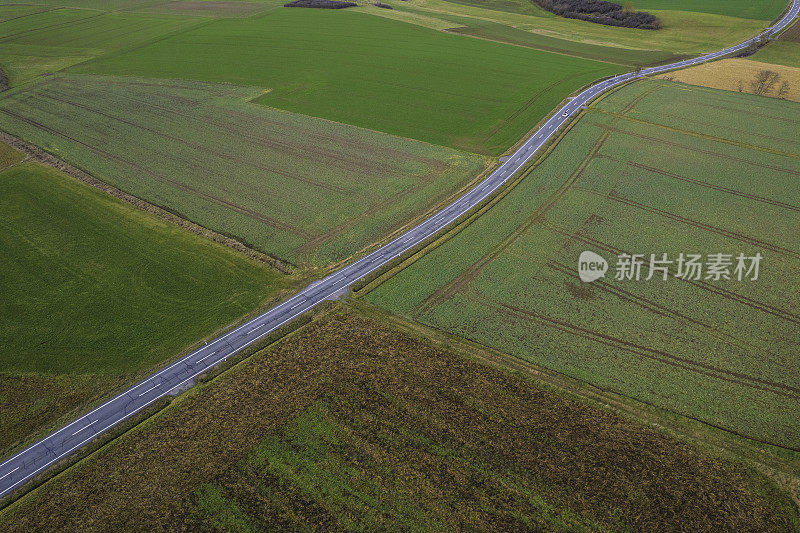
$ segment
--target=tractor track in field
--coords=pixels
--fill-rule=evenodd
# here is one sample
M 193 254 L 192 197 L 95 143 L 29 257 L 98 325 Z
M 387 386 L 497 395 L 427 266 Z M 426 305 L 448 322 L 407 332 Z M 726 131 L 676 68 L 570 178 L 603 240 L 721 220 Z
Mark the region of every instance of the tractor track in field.
M 800 207 L 761 196 L 718 185 L 702 180 L 686 176 L 643 164 L 634 161 L 621 159 L 607 154 L 598 154 L 598 158 L 606 159 L 635 168 L 641 169 L 653 173 L 718 191 L 778 207 L 784 209 L 800 212 Z
M 629 116 L 623 116 L 619 114 L 602 109 L 594 108 L 595 112 L 606 115 L 617 116 L 630 123 L 652 128 L 662 129 L 677 134 L 687 137 L 697 138 L 716 143 L 732 146 L 741 149 L 757 151 L 777 156 L 796 159 L 800 159 L 800 154 L 794 152 L 790 152 L 765 146 L 753 144 L 724 137 L 720 137 L 691 130 L 678 128 L 673 126 L 645 120 Z M 661 139 L 662 143 L 668 142 Z
M 490 264 L 504 251 L 526 233 L 535 224 L 544 217 L 551 208 L 572 189 L 577 181 L 602 147 L 609 135 L 603 133 L 590 152 L 564 183 L 555 191 L 529 216 L 488 253 L 472 264 L 463 272 L 451 281 L 438 289 L 427 298 L 423 302 L 414 312 L 414 316 L 422 316 L 437 306 L 450 299 L 463 290 Z
M 739 111 L 741 114 L 764 118 L 778 122 L 788 123 L 794 125 L 800 125 L 800 120 L 796 120 L 785 117 L 753 112 L 753 108 L 757 109 L 759 107 L 753 106 L 748 109 Z M 734 111 L 729 107 L 700 101 L 696 104 L 701 107 L 706 107 L 730 112 Z
M 800 253 L 793 250 L 724 228 L 706 223 L 665 210 L 654 207 L 631 199 L 612 189 L 606 193 L 583 187 L 576 187 L 576 189 L 593 195 L 629 206 L 639 210 L 659 216 L 679 223 L 684 224 L 709 232 L 762 248 L 785 256 L 800 257 Z
M 200 197 L 220 206 L 229 208 L 257 221 L 262 222 L 277 229 L 295 234 L 303 238 L 311 238 L 310 234 L 301 229 L 269 216 L 219 198 L 177 181 L 172 180 L 138 164 L 102 149 L 79 140 L 60 131 L 6 109 L 0 109 L 0 112 L 54 135 L 59 136 L 84 147 L 107 159 L 116 161 L 147 174 L 156 180 L 183 191 Z
M 246 114 L 234 108 L 222 107 L 177 95 L 168 95 L 169 99 L 197 108 L 210 107 L 223 110 L 227 115 L 240 118 L 249 123 L 277 128 L 294 132 L 315 140 L 300 146 L 284 142 L 279 139 L 262 137 L 258 130 L 250 129 L 241 126 L 236 122 L 223 122 L 207 116 L 187 113 L 156 103 L 151 100 L 143 100 L 132 96 L 114 93 L 113 97 L 121 97 L 140 106 L 150 107 L 198 123 L 203 126 L 210 124 L 236 136 L 245 137 L 263 147 L 287 152 L 297 156 L 307 157 L 312 154 L 320 161 L 336 161 L 343 170 L 351 171 L 354 167 L 366 173 L 376 173 L 397 171 L 391 164 L 369 161 L 362 157 L 344 157 L 340 154 L 321 147 L 327 145 L 335 146 L 346 145 L 352 148 L 354 152 L 374 154 L 380 154 L 387 160 L 407 159 L 426 165 L 435 170 L 445 170 L 449 166 L 439 160 L 407 153 L 387 147 L 376 146 L 342 135 L 332 135 L 309 129 L 286 122 L 275 121 L 263 116 Z M 104 84 L 127 87 L 128 85 L 165 87 L 163 84 L 142 82 L 138 80 L 129 82 L 116 82 L 103 80 Z M 76 80 L 68 78 L 56 78 L 56 82 L 74 86 L 79 84 Z M 92 87 L 96 94 L 107 97 L 107 93 L 102 92 L 102 88 Z M 179 88 L 190 90 L 195 88 L 191 86 L 179 86 Z M 332 122 L 325 119 L 317 119 L 326 122 Z M 253 138 L 258 135 L 258 139 Z
M 775 171 L 777 172 L 800 176 L 800 170 L 790 169 L 762 163 L 746 159 L 696 147 L 660 138 L 637 133 L 600 123 L 595 123 L 595 125 L 603 129 L 637 138 L 652 143 L 675 147 L 683 150 L 705 154 L 734 162 Z M 755 147 L 742 146 L 741 148 L 751 149 Z M 772 152 L 766 152 L 775 155 L 780 155 Z M 676 130 L 672 130 L 676 133 L 681 133 Z
M 796 324 L 800 325 L 800 316 L 796 315 L 789 311 L 739 294 L 719 286 L 714 285 L 703 280 L 694 280 L 681 277 L 676 279 L 689 283 L 706 291 L 747 306 L 751 308 Z M 594 238 L 585 235 L 581 235 L 548 223 L 544 226 L 558 232 L 603 251 L 617 255 L 627 253 L 631 253 Z
M 165 133 L 111 113 L 56 95 L 44 89 L 35 94 L 40 97 L 76 107 L 122 123 L 187 146 L 201 152 L 208 152 L 220 158 L 239 164 L 252 167 L 258 170 L 269 172 L 342 194 L 352 194 L 352 191 L 264 166 L 254 161 L 241 159 L 207 146 Z M 407 157 L 407 159 L 417 160 L 432 167 L 433 172 L 420 177 L 407 176 L 415 183 L 385 199 L 370 205 L 358 215 L 321 234 L 303 236 L 307 241 L 294 251 L 301 256 L 306 255 L 321 245 L 335 238 L 369 217 L 395 204 L 411 194 L 418 192 L 449 166 L 426 158 Z M 230 134 L 239 135 L 246 133 L 220 121 L 208 120 L 201 120 L 198 116 L 180 112 L 166 107 L 128 97 L 131 101 L 185 118 L 189 118 L 205 126 L 209 124 L 228 130 Z M 277 148 L 307 156 L 306 150 L 278 141 L 267 141 L 261 139 L 255 140 L 256 144 L 273 149 Z M 217 197 L 215 203 L 223 203 L 237 211 L 252 215 L 257 212 Z M 336 157 L 343 169 L 366 165 L 357 163 L 352 158 Z M 319 161 L 332 159 L 332 151 L 321 149 L 309 149 L 312 154 L 316 153 Z M 361 169 L 366 173 L 394 172 L 395 168 L 384 163 L 382 170 L 372 167 Z M 192 161 L 181 158 L 174 154 L 164 156 L 176 159 L 189 166 L 194 166 L 198 171 L 203 168 Z M 342 140 L 326 136 L 328 141 L 341 142 Z M 437 164 L 430 165 L 432 161 Z
M 87 105 L 78 103 L 40 90 L 37 95 L 43 98 L 73 106 L 78 108 L 127 125 L 135 129 L 145 131 L 202 152 L 207 152 L 217 157 L 239 164 L 249 166 L 255 169 L 276 174 L 292 180 L 323 189 L 344 194 L 353 192 L 310 178 L 289 173 L 275 168 L 262 165 L 253 161 L 235 157 L 231 155 L 208 146 L 187 140 L 180 137 L 159 131 L 136 122 Z
M 790 140 L 786 138 L 772 135 L 765 133 L 757 132 L 743 128 L 738 128 L 723 124 L 698 120 L 696 118 L 688 119 L 679 115 L 664 113 L 659 113 L 659 116 L 674 119 L 680 121 L 690 122 L 692 124 L 710 128 L 720 128 L 732 132 L 744 135 L 748 135 L 761 139 L 765 139 L 772 142 L 773 141 L 786 142 Z M 792 121 L 792 122 L 800 124 L 800 121 Z
M 745 350 L 765 352 L 763 347 L 753 345 L 706 322 L 699 320 L 674 309 L 669 308 L 649 299 L 626 290 L 607 282 L 602 278 L 592 283 L 592 288 L 601 290 L 615 296 L 624 301 L 635 304 L 652 313 L 673 320 L 686 322 L 704 329 L 711 335 L 727 343 Z M 575 269 L 557 261 L 551 260 L 546 263 L 547 267 L 560 272 L 573 279 L 580 280 L 579 276 L 575 273 Z M 769 355 L 778 355 L 769 350 Z
M 792 399 L 800 400 L 800 388 L 795 387 L 778 382 L 696 361 L 661 350 L 645 346 L 541 313 L 484 297 L 470 294 L 468 298 L 504 315 L 552 328 L 649 359 L 678 368 L 738 385 Z
M 526 233 L 533 225 L 542 220 L 552 207 L 570 191 L 574 188 L 576 183 L 599 153 L 610 136 L 610 132 L 604 131 L 596 141 L 589 152 L 565 181 L 529 216 L 502 240 L 500 244 L 473 264 L 451 281 L 438 289 L 427 298 L 423 302 L 414 312 L 414 316 L 421 316 L 427 313 L 435 307 L 450 299 L 465 288 L 493 261 L 506 249 Z M 622 115 L 631 111 L 646 97 L 656 91 L 659 87 L 655 87 L 638 95 L 628 103 L 622 111 Z
M 239 164 L 252 167 L 258 170 L 274 173 L 282 176 L 343 194 L 353 194 L 351 191 L 261 165 L 256 162 L 235 157 L 207 146 L 167 134 L 113 114 L 46 93 L 40 91 L 39 96 L 69 105 L 75 106 L 85 110 L 182 144 L 201 152 L 205 151 L 223 159 Z M 407 196 L 424 188 L 428 182 L 435 180 L 434 176 L 427 174 L 424 179 L 416 179 L 414 184 L 384 199 L 369 206 L 360 214 L 321 234 L 306 236 L 307 241 L 296 249 L 297 254 L 308 254 L 314 249 L 350 229 L 369 217 L 397 203 Z M 222 203 L 240 212 L 244 211 L 256 214 L 257 212 L 223 199 L 203 193 L 203 197 L 216 198 L 216 203 Z M 172 154 L 171 157 L 199 170 L 202 166 Z M 437 174 L 446 167 L 446 165 L 437 165 Z M 289 147 L 286 143 L 277 143 L 273 144 L 283 147 Z M 191 115 L 173 112 L 187 118 Z M 223 123 L 209 123 L 222 127 Z M 139 103 L 153 106 L 144 102 Z M 374 172 L 375 168 L 367 171 Z M 169 109 L 161 107 L 164 111 Z

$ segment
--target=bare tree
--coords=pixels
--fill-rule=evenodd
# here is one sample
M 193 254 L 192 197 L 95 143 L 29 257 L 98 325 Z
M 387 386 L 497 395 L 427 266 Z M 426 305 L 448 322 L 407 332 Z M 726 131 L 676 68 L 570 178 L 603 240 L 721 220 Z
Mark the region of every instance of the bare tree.
M 757 73 L 755 77 L 750 83 L 751 93 L 759 95 L 766 95 L 771 92 L 775 85 L 780 79 L 780 75 L 774 71 L 766 69 L 762 69 Z
M 783 81 L 778 90 L 777 95 L 780 98 L 785 98 L 788 94 L 790 90 L 790 86 L 787 80 L 783 80 Z

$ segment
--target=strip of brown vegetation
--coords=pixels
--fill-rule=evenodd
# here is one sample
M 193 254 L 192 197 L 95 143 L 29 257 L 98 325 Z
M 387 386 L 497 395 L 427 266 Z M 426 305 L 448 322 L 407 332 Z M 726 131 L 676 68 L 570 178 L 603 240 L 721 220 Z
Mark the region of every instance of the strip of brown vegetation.
M 217 486 L 256 527 L 344 529 L 370 514 L 384 526 L 399 525 L 391 518 L 409 519 L 395 512 L 401 504 L 424 510 L 412 520 L 436 519 L 437 529 L 505 530 L 555 526 L 542 513 L 538 498 L 595 526 L 637 530 L 790 530 L 791 522 L 774 504 L 785 501 L 771 486 L 740 468 L 706 456 L 652 430 L 540 388 L 527 381 L 447 351 L 354 314 L 336 314 L 313 323 L 263 356 L 258 356 L 217 383 L 180 403 L 0 514 L 0 528 L 16 531 L 78 529 L 194 530 L 212 525 L 198 509 L 200 486 Z M 298 418 L 323 404 L 323 418 L 341 437 L 327 457 L 368 482 L 359 491 L 379 490 L 379 502 L 349 508 L 345 499 L 330 502 L 331 492 L 320 497 L 288 476 L 256 470 L 263 455 L 250 455 L 256 445 L 284 440 Z M 335 473 L 327 461 L 311 465 L 334 477 Z M 302 456 L 313 443 L 307 442 L 295 451 Z
M 26 142 L 5 132 L 0 131 L 0 140 L 12 147 L 25 153 L 33 161 L 53 167 L 87 184 L 183 228 L 208 239 L 224 245 L 253 259 L 269 265 L 281 272 L 287 274 L 291 274 L 293 270 L 292 266 L 277 258 L 264 254 L 253 249 L 242 242 L 189 221 L 171 212 L 152 204 L 101 181 L 86 172 L 63 161 L 36 146 Z
M 800 42 L 800 19 L 787 29 L 779 36 L 779 40 L 793 42 Z

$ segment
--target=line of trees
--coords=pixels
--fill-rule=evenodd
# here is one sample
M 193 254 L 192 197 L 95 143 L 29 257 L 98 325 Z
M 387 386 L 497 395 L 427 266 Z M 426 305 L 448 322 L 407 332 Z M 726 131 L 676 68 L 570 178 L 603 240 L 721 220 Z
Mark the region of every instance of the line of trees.
M 634 11 L 630 3 L 625 6 L 604 0 L 532 0 L 538 5 L 544 9 L 562 17 L 583 20 L 611 26 L 645 29 L 660 29 L 662 25 L 660 20 L 655 16 L 649 13 L 640 11 Z
M 298 7 L 311 8 L 334 9 L 338 9 L 357 6 L 357 3 L 352 2 L 333 0 L 294 0 L 283 5 L 286 7 Z

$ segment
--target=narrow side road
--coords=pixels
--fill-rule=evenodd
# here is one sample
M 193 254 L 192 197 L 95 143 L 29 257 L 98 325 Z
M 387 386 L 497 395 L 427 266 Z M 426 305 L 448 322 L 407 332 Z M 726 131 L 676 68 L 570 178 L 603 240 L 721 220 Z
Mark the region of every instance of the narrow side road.
M 637 73 L 622 74 L 589 87 L 562 107 L 529 138 L 514 154 L 483 181 L 455 201 L 412 229 L 361 259 L 312 284 L 288 300 L 170 365 L 8 459 L 0 465 L 0 499 L 48 467 L 179 387 L 322 302 L 334 298 L 350 285 L 435 235 L 480 203 L 500 187 L 542 148 L 554 134 L 584 106 L 599 95 L 618 85 L 638 77 L 706 62 L 740 51 L 764 37 L 779 32 L 794 20 L 800 10 L 800 0 L 793 0 L 791 7 L 780 21 L 754 38 L 729 48 L 684 61 L 645 69 Z

